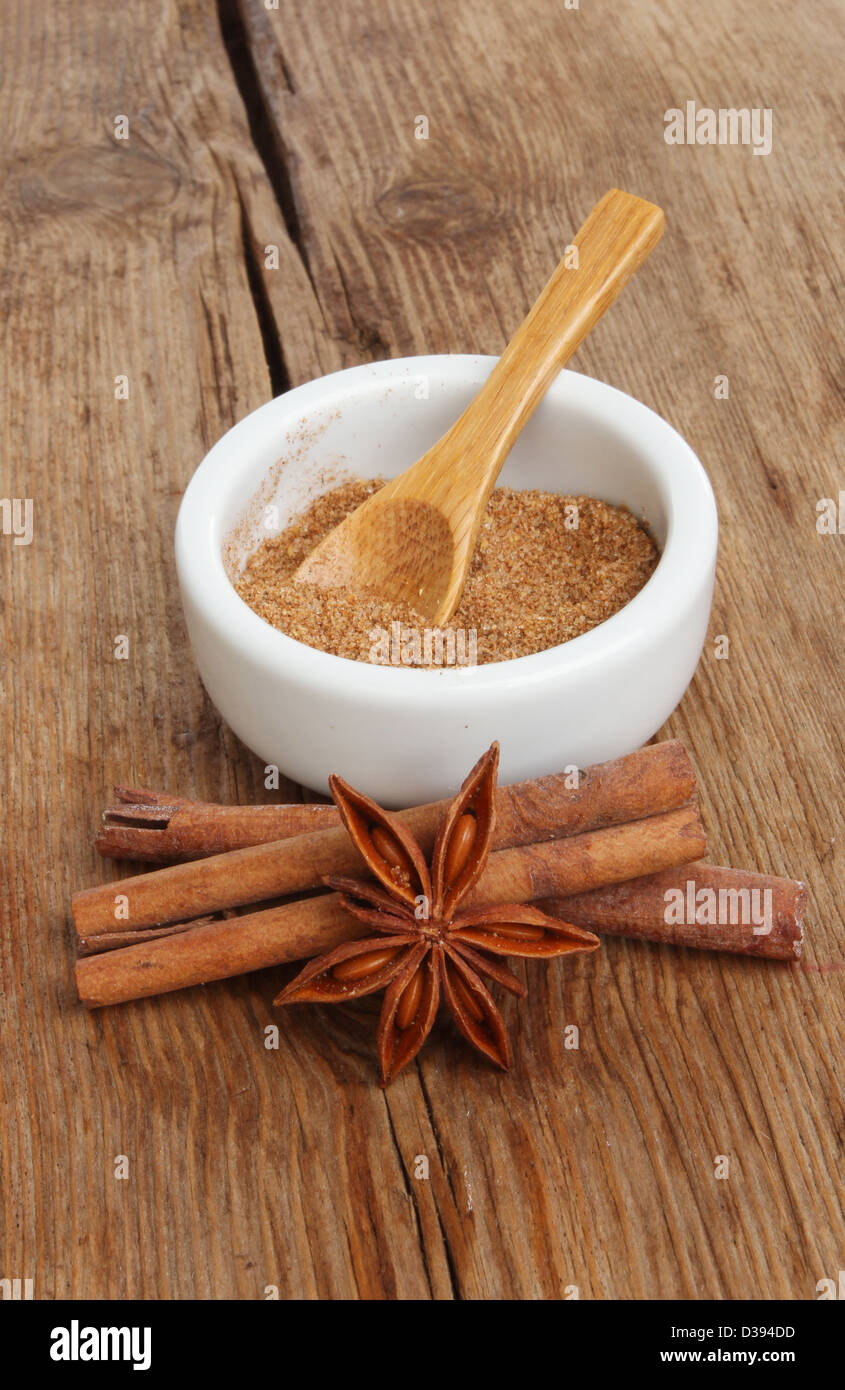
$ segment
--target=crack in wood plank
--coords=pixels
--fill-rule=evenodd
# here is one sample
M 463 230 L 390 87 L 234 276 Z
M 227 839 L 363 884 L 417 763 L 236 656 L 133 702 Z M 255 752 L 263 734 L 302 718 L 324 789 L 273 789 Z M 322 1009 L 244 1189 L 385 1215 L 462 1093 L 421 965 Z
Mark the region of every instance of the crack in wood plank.
M 241 239 L 248 282 L 261 335 L 269 375 L 274 397 L 290 389 L 291 383 L 284 356 L 284 351 L 278 333 L 272 306 L 261 270 L 261 264 L 247 210 L 240 188 L 237 191 L 241 214 Z
M 261 161 L 283 217 L 288 234 L 300 257 L 309 280 L 314 284 L 291 175 L 288 168 L 282 127 L 270 117 L 246 32 L 240 0 L 216 0 L 221 33 L 234 78 L 246 111 L 252 141 Z M 288 92 L 293 95 L 294 89 L 280 51 L 277 55 L 279 69 L 283 74 Z

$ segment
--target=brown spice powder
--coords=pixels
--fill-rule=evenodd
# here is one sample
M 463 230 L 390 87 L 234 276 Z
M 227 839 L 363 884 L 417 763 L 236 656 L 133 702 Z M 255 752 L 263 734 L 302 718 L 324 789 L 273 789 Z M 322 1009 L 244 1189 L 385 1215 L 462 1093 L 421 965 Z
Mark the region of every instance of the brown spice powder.
M 592 629 L 628 603 L 650 578 L 660 556 L 647 532 L 630 512 L 590 497 L 573 497 L 501 487 L 490 498 L 462 599 L 447 629 L 443 629 L 446 664 L 464 664 L 503 661 L 548 649 Z M 260 617 L 298 641 L 348 659 L 420 666 L 445 664 L 441 647 L 424 638 L 428 621 L 410 608 L 346 589 L 327 590 L 291 581 L 295 570 L 323 537 L 384 483 L 381 479 L 348 481 L 318 498 L 278 536 L 263 540 L 234 584 L 241 597 Z

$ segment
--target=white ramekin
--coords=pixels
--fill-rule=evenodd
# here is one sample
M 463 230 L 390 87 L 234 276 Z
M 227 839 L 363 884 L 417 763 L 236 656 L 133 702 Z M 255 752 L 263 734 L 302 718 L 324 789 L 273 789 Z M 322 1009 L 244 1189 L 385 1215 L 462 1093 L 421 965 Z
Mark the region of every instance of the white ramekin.
M 269 402 L 236 425 L 212 448 L 193 476 L 180 506 L 176 534 L 177 565 L 186 620 L 199 672 L 212 699 L 236 734 L 261 758 L 310 788 L 324 790 L 333 770 L 388 805 L 411 804 L 450 795 L 482 751 L 496 738 L 501 744 L 501 781 L 511 782 L 620 755 L 648 741 L 676 706 L 695 671 L 707 630 L 717 549 L 717 515 L 711 486 L 694 452 L 669 425 L 640 402 L 600 382 L 568 370 L 561 373 L 520 438 L 500 479 L 503 484 L 596 496 L 627 507 L 647 521 L 663 552 L 654 574 L 634 600 L 597 628 L 561 646 L 521 659 L 473 667 L 421 670 L 356 663 L 310 648 L 282 634 L 257 616 L 234 591 L 222 559 L 225 542 L 259 488 L 279 507 L 282 523 L 339 473 L 390 477 L 408 466 L 436 440 L 469 401 L 493 366 L 495 358 L 455 355 L 402 359 L 357 367 L 313 381 Z

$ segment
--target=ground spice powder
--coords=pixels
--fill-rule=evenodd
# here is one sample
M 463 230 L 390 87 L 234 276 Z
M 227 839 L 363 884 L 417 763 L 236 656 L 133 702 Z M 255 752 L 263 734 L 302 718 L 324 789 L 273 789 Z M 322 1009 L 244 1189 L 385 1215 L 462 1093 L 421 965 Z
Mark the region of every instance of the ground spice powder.
M 355 480 L 341 484 L 317 499 L 279 535 L 263 540 L 234 582 L 238 593 L 259 616 L 296 640 L 348 659 L 411 665 L 443 665 L 471 661 L 481 664 L 525 656 L 563 643 L 603 622 L 632 599 L 652 574 L 660 556 L 648 533 L 630 512 L 593 498 L 497 488 L 490 499 L 461 601 L 450 623 L 435 643 L 425 639 L 427 620 L 409 608 L 346 589 L 326 590 L 291 580 L 298 566 L 329 531 L 382 485 L 384 480 Z

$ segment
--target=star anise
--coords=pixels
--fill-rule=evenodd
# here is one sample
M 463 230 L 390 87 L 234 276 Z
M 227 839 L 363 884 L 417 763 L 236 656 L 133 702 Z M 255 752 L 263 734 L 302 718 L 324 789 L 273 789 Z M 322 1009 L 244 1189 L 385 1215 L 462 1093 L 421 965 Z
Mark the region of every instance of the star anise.
M 327 876 L 325 883 L 340 893 L 344 908 L 380 934 L 349 942 L 310 962 L 276 999 L 275 1004 L 349 1001 L 386 988 L 377 1031 L 381 1084 L 386 1085 L 417 1055 L 432 1027 L 442 993 L 460 1031 L 473 1045 L 503 1069 L 511 1065 L 511 1051 L 502 1016 L 480 975 L 484 974 L 519 997 L 526 988 L 496 956 L 547 957 L 594 950 L 600 943 L 593 933 L 555 919 L 528 905 L 512 904 L 459 911 L 460 905 L 478 882 L 491 850 L 499 744 L 494 744 L 471 771 L 437 831 L 430 868 L 416 840 L 401 821 L 335 775 L 330 780 L 331 793 L 349 833 L 372 875 L 381 883 Z

